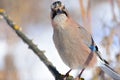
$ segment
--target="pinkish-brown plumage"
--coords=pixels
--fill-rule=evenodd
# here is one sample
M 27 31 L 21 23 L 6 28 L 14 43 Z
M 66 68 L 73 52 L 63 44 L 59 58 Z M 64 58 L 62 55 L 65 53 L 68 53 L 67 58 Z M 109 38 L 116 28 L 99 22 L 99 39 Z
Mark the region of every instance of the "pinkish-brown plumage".
M 67 12 L 67 16 L 64 14 L 60 14 L 56 15 L 52 21 L 52 25 L 54 29 L 53 39 L 56 47 L 58 51 L 58 52 L 65 64 L 69 66 L 69 67 L 73 69 L 83 67 L 81 68 L 85 67 L 85 63 L 87 59 L 89 60 L 88 67 L 93 67 L 96 62 L 96 56 L 94 52 L 92 57 L 91 55 L 91 59 L 90 60 L 88 56 L 90 55 L 91 51 L 89 48 L 89 45 L 90 47 L 92 43 L 91 36 L 87 31 L 73 20 L 72 19 L 68 14 Z M 55 11 L 57 9 L 61 9 L 61 11 L 63 7 L 62 5 L 57 7 L 55 7 Z M 52 15 L 52 12 L 51 13 Z
M 97 62 L 96 55 L 97 53 L 97 55 L 104 64 L 101 66 L 99 67 L 115 80 L 120 80 L 120 75 L 117 73 L 109 66 L 107 61 L 101 57 L 100 53 L 97 46 L 96 45 L 89 32 L 86 30 L 80 25 L 75 22 L 69 15 L 66 10 L 64 5 L 59 1 L 55 1 L 51 6 L 51 20 L 54 31 L 53 38 L 54 42 L 60 56 L 65 64 L 69 66 L 71 69 L 82 68 L 82 70 L 80 74 L 79 73 L 79 78 L 86 67 L 93 67 L 96 63 Z M 66 75 L 71 71 L 70 69 Z
M 71 68 L 73 69 L 75 68 L 79 68 L 84 66 L 85 62 L 88 58 L 88 57 L 91 52 L 90 48 L 89 50 L 89 46 L 90 46 L 92 41 L 91 39 L 91 35 L 82 27 L 75 22 L 69 17 L 68 16 L 66 20 L 65 18 L 60 19 L 61 17 L 62 16 L 63 18 L 63 15 L 60 14 L 58 17 L 59 21 L 59 25 L 54 19 L 52 22 L 54 30 L 54 32 L 53 36 L 54 42 L 59 54 L 60 55 L 62 59 L 65 63 L 67 65 Z M 92 67 L 96 62 L 96 56 L 94 53 L 93 56 L 91 60 L 90 59 L 89 67 Z

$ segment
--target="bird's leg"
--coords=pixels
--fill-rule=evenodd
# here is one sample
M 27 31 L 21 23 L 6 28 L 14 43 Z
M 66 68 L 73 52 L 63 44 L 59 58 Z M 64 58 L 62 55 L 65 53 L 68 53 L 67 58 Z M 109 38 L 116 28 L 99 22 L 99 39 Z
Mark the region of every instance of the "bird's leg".
M 70 69 L 64 76 L 64 78 L 69 76 L 69 72 L 70 73 L 72 69 Z
M 80 80 L 82 74 L 85 69 L 86 68 L 83 68 L 78 76 Z

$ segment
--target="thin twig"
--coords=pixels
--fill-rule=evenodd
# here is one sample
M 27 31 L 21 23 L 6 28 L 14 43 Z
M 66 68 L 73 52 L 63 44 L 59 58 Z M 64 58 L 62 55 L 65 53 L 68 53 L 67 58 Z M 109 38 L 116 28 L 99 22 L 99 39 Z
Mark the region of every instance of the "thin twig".
M 82 17 L 81 15 L 83 22 L 84 26 L 86 27 L 87 22 L 86 19 L 86 12 L 83 2 L 83 0 L 79 0 L 80 5 L 80 9 L 81 13 Z
M 117 18 L 115 13 L 115 9 L 114 0 L 110 0 L 111 8 L 112 13 L 113 17 L 113 20 L 116 21 L 117 21 Z
M 54 65 L 53 67 L 53 65 L 47 58 L 44 54 L 44 51 L 43 51 L 39 49 L 38 49 L 37 45 L 36 45 L 31 41 L 33 40 L 30 40 L 27 36 L 22 33 L 21 28 L 22 27 L 20 27 L 13 22 L 5 12 L 3 9 L 0 9 L 0 15 L 3 16 L 3 20 L 4 18 L 7 23 L 16 33 L 29 47 L 39 58 L 47 67 L 53 75 L 54 76 L 56 80 L 61 80 L 61 77 L 64 75 L 61 75 L 56 69 Z M 73 80 L 71 79 L 70 79 L 68 80 Z
M 87 9 L 86 13 L 87 15 L 86 19 L 87 17 L 87 25 L 89 25 L 88 28 L 90 33 L 92 33 L 92 28 L 91 21 L 92 23 L 91 16 L 91 0 L 88 0 Z
M 39 58 L 47 67 L 51 73 L 52 73 L 55 78 L 55 80 L 77 80 L 79 79 L 74 79 L 72 75 L 71 77 L 70 75 L 64 78 L 65 75 L 60 74 L 55 67 L 54 65 L 53 67 L 53 65 L 47 58 L 44 54 L 44 51 L 43 51 L 39 49 L 38 49 L 37 45 L 36 45 L 31 41 L 33 40 L 30 40 L 23 32 L 22 34 L 21 28 L 22 27 L 20 27 L 13 22 L 5 12 L 3 9 L 0 9 L 0 15 L 1 15 L 4 20 L 5 18 L 5 20 L 7 23 L 16 33 L 23 41 L 24 42 L 29 46 L 29 47 Z M 84 80 L 84 78 L 80 78 L 79 80 Z M 47 78 L 47 75 L 46 76 Z
M 79 0 L 80 6 L 81 15 L 83 22 L 84 26 L 88 31 L 90 34 L 92 30 L 91 29 L 91 2 L 92 1 L 88 0 L 87 7 L 84 6 L 84 0 Z M 88 27 L 88 25 L 89 25 L 89 26 Z

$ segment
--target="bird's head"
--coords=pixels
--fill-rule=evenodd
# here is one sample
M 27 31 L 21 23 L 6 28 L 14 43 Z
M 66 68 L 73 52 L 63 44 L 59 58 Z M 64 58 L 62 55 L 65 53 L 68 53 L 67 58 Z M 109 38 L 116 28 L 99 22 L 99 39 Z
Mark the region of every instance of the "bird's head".
M 67 10 L 66 9 L 64 5 L 64 3 L 63 5 L 61 1 L 57 1 L 53 3 L 52 2 L 51 9 L 51 19 L 53 19 L 57 16 L 60 16 L 61 15 L 67 18 L 68 16 Z

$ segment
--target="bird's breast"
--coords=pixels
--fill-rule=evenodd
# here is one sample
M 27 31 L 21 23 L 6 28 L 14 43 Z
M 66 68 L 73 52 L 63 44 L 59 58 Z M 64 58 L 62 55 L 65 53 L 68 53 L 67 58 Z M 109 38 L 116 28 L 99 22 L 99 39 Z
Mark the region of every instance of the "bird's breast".
M 67 21 L 68 17 L 64 14 L 59 14 L 58 16 L 57 14 L 53 20 L 53 25 L 54 23 L 57 27 L 58 26 L 62 28 L 64 28 L 65 22 Z M 59 25 L 60 25 L 61 26 L 59 26 Z
M 77 32 L 79 31 L 76 29 L 69 29 L 65 28 L 63 29 L 59 26 L 58 26 L 59 28 L 55 30 L 54 29 L 54 34 L 53 36 L 54 42 L 60 56 L 65 64 L 69 66 L 71 68 L 79 68 L 84 66 L 84 64 L 86 61 L 90 53 L 90 50 L 87 45 L 84 44 L 79 34 Z M 95 63 L 96 59 L 93 53 L 93 56 L 91 60 L 90 61 L 89 66 L 93 65 Z

